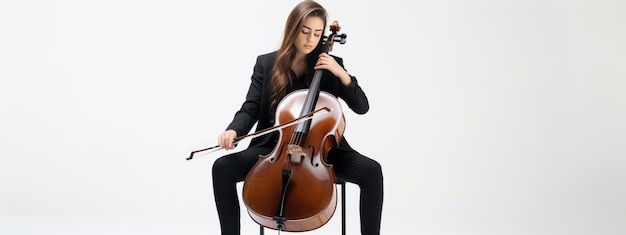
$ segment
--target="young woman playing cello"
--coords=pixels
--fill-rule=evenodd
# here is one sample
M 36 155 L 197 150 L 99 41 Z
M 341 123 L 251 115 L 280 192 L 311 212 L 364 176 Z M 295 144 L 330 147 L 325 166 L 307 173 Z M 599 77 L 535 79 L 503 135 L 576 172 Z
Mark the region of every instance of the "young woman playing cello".
M 234 149 L 234 138 L 247 134 L 256 122 L 258 131 L 274 126 L 277 105 L 286 95 L 295 90 L 308 88 L 315 70 L 327 70 L 321 79 L 320 89 L 331 94 L 345 102 L 351 110 L 358 114 L 365 114 L 369 109 L 368 99 L 355 78 L 344 69 L 342 58 L 323 53 L 322 48 L 322 40 L 327 24 L 326 10 L 316 2 L 307 0 L 296 5 L 289 15 L 285 26 L 282 44 L 278 50 L 258 56 L 251 78 L 251 83 L 244 102 L 225 131 L 218 136 L 218 145 L 225 149 Z M 240 235 L 240 206 L 235 183 L 242 182 L 259 159 L 259 155 L 267 155 L 273 150 L 277 143 L 278 136 L 269 134 L 252 139 L 247 149 L 218 158 L 214 163 L 212 172 L 214 195 L 219 217 L 222 235 Z M 381 216 L 383 199 L 383 178 L 380 164 L 354 150 L 343 136 L 337 146 L 328 152 L 327 163 L 333 166 L 336 177 L 340 180 L 353 183 L 360 187 L 360 205 L 361 233 L 365 235 L 380 235 Z

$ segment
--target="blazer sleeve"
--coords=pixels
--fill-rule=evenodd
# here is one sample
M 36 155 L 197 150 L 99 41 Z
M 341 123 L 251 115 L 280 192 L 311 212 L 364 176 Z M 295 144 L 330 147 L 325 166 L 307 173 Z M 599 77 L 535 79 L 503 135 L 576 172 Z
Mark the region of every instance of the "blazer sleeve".
M 350 75 L 352 80 L 352 84 L 348 87 L 344 86 L 343 84 L 339 82 L 339 92 L 338 96 L 345 101 L 349 108 L 358 114 L 365 114 L 369 109 L 369 103 L 367 97 L 365 93 L 359 84 L 355 76 Z M 335 57 L 336 61 L 345 69 L 343 62 L 343 59 L 339 57 Z
M 248 133 L 259 119 L 259 111 L 261 104 L 263 84 L 264 74 L 263 67 L 260 58 L 258 56 L 254 67 L 250 85 L 244 102 L 239 110 L 235 114 L 232 122 L 228 125 L 227 130 L 231 129 L 236 131 L 238 136 L 244 135 Z

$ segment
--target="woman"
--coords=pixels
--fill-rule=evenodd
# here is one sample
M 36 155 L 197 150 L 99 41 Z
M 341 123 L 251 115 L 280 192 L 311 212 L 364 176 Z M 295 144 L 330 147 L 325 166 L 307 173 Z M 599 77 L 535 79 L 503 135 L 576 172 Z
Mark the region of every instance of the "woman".
M 218 136 L 218 145 L 226 149 L 231 149 L 235 147 L 233 143 L 234 138 L 248 133 L 256 122 L 258 131 L 274 126 L 276 108 L 281 99 L 292 91 L 307 88 L 315 70 L 327 70 L 321 80 L 320 88 L 345 101 L 349 108 L 356 113 L 363 114 L 369 110 L 369 104 L 367 98 L 356 79 L 345 70 L 341 58 L 322 53 L 322 39 L 327 25 L 326 10 L 315 1 L 304 1 L 295 6 L 288 17 L 284 31 L 282 44 L 279 50 L 258 56 L 245 101 L 226 130 Z M 267 134 L 253 139 L 246 150 L 221 157 L 215 161 L 212 170 L 214 193 L 221 229 L 223 235 L 240 235 L 240 210 L 236 187 L 236 183 L 243 181 L 248 173 L 258 160 L 258 156 L 270 154 L 277 142 L 279 136 Z M 362 155 L 350 147 L 345 138 L 342 138 L 336 148 L 331 149 L 327 156 L 327 163 L 332 164 L 337 178 L 360 186 L 360 210 L 362 234 L 379 234 L 380 230 L 383 194 L 383 178 L 380 164 L 374 160 Z

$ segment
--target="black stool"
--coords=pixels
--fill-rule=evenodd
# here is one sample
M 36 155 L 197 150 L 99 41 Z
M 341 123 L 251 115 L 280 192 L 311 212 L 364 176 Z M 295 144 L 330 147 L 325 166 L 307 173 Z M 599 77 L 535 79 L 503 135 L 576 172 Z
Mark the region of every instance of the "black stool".
M 346 183 L 345 181 L 338 181 L 334 183 L 340 185 L 341 191 L 341 209 L 342 213 L 341 215 L 342 231 L 342 235 L 345 235 L 346 233 L 346 193 L 345 189 Z M 264 235 L 264 227 L 260 225 L 260 235 Z

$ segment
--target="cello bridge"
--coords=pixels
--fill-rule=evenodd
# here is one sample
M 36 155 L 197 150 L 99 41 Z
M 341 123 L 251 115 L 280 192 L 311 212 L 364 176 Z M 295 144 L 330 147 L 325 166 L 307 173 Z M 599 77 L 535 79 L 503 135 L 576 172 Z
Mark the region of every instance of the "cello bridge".
M 290 157 L 290 159 L 291 163 L 298 164 L 300 164 L 302 161 L 306 156 L 306 155 L 303 151 L 301 146 L 293 144 L 290 144 L 289 143 L 287 152 Z

